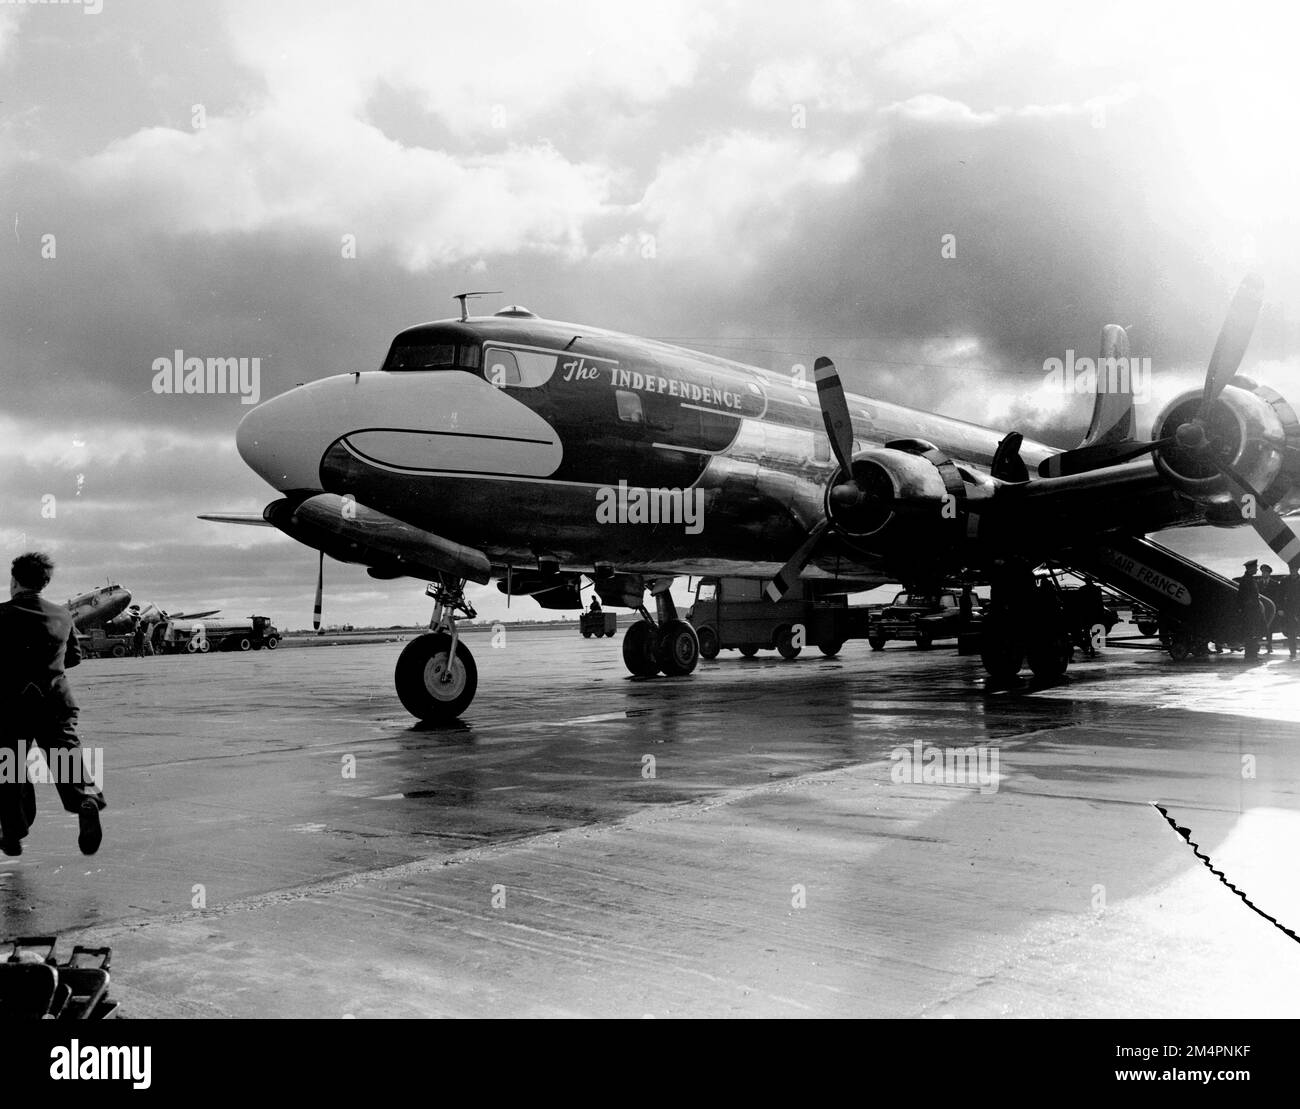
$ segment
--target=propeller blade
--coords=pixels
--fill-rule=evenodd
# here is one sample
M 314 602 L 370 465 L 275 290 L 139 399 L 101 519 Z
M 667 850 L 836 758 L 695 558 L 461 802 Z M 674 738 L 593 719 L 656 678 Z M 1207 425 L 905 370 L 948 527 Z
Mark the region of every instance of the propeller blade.
M 810 559 L 815 548 L 830 527 L 830 520 L 823 519 L 811 530 L 808 536 L 773 579 L 764 587 L 764 591 L 770 600 L 779 601 L 798 579 L 802 571 Z
M 1248 345 L 1262 305 L 1263 282 L 1255 275 L 1248 275 L 1235 294 L 1212 354 L 1207 372 L 1203 397 L 1199 415 L 1204 419 L 1212 401 L 1218 396 L 1237 371 Z
M 814 375 L 823 419 L 835 457 L 847 477 L 852 478 L 852 462 L 853 429 L 843 386 L 833 362 L 828 358 L 819 356 L 814 363 Z
M 1294 571 L 1300 564 L 1300 535 L 1274 510 L 1261 502 L 1259 494 L 1246 479 L 1228 464 L 1216 458 L 1215 463 L 1232 485 L 1236 486 L 1239 495 L 1249 495 L 1253 501 L 1253 513 L 1248 517 L 1254 529 L 1276 555 Z
M 324 554 L 322 550 L 319 557 L 318 576 L 316 586 L 313 619 L 313 630 L 319 631 L 321 626 L 321 619 L 323 588 L 323 564 Z
M 1103 443 L 1073 449 L 1045 459 L 1039 466 L 1039 474 L 1043 477 L 1058 477 L 1072 475 L 1126 462 L 1158 450 L 1175 442 L 1174 436 L 1150 442 Z

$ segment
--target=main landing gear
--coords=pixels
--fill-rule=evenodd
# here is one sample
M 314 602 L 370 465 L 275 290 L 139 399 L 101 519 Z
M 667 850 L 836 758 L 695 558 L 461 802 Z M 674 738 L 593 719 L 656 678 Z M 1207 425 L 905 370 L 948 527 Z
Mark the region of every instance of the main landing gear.
M 653 677 L 661 671 L 668 676 L 688 675 L 696 668 L 700 655 L 700 642 L 692 625 L 678 616 L 666 583 L 660 590 L 651 587 L 656 601 L 657 623 L 643 605 L 639 609 L 642 619 L 632 624 L 625 634 L 622 650 L 624 663 L 631 674 L 638 677 Z
M 1001 682 L 1012 681 L 1026 663 L 1039 681 L 1054 681 L 1065 675 L 1073 650 L 1054 579 L 1045 579 L 1036 586 L 1032 570 L 1022 566 L 1003 566 L 993 580 L 990 612 L 984 621 L 981 652 L 984 668 L 991 678 Z
M 428 586 L 425 592 L 436 601 L 429 632 L 414 639 L 403 649 L 395 668 L 395 684 L 398 695 L 405 708 L 420 720 L 432 723 L 449 721 L 459 716 L 473 700 L 477 686 L 477 668 L 471 652 L 459 639 L 455 619 L 458 614 L 472 620 L 477 614 L 464 595 L 465 580 L 442 576 L 439 581 Z

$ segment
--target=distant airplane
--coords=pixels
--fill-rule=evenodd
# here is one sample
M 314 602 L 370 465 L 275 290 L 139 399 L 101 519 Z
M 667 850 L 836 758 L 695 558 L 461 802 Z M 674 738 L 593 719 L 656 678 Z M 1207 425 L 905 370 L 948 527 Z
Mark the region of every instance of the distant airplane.
M 95 627 L 102 627 L 125 610 L 131 602 L 131 593 L 119 585 L 111 583 L 68 600 L 67 607 L 72 615 L 76 630 L 83 632 Z
M 670 590 L 673 577 L 694 574 L 760 579 L 774 599 L 802 577 L 806 592 L 847 592 L 891 581 L 932 590 L 959 572 L 980 576 L 993 587 L 982 639 L 984 667 L 998 681 L 1014 677 L 1026 663 L 1040 679 L 1058 677 L 1070 662 L 1070 638 L 1032 572 L 1047 559 L 1083 571 L 1157 608 L 1174 657 L 1229 638 L 1235 621 L 1233 584 L 1143 537 L 1180 524 L 1252 525 L 1286 564 L 1300 566 L 1300 540 L 1274 508 L 1300 489 L 1300 418 L 1277 392 L 1236 374 L 1262 304 L 1261 285 L 1250 278 L 1238 290 L 1208 365 L 1204 388 L 1175 398 L 1155 422 L 1152 442 L 1136 441 L 1127 333 L 1115 324 L 1104 328 L 1092 421 L 1079 447 L 1064 451 L 1003 431 L 846 393 L 831 359 L 816 359 L 813 383 L 681 348 L 588 326 L 547 321 L 516 305 L 488 317 L 469 318 L 462 293 L 460 318 L 412 327 L 396 336 L 381 369 L 331 376 L 290 390 L 252 410 L 239 425 L 236 444 L 245 462 L 281 493 L 260 515 L 218 514 L 201 518 L 276 527 L 326 556 L 366 566 L 374 578 L 424 577 L 435 606 L 429 632 L 408 643 L 396 666 L 397 693 L 412 715 L 437 722 L 462 714 L 476 693 L 477 666 L 457 633 L 456 616 L 474 617 L 464 585 L 496 578 L 501 592 L 534 594 L 545 606 L 581 608 L 574 575 L 589 574 L 603 603 L 639 611 L 623 642 L 623 660 L 633 676 L 688 675 L 700 655 L 696 631 L 676 613 Z
M 147 625 L 160 623 L 170 620 L 198 619 L 217 614 L 220 610 L 210 610 L 188 613 L 164 611 L 152 601 L 142 604 L 132 604 L 124 611 L 106 624 L 106 630 L 112 634 L 124 634 L 133 631 L 138 622 Z

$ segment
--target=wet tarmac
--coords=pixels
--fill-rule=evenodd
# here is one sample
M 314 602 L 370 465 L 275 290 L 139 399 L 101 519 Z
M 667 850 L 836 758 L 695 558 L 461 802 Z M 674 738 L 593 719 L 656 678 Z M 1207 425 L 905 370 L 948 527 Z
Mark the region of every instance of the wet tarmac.
M 720 656 L 686 679 L 630 680 L 615 639 L 586 641 L 571 629 L 469 634 L 480 672 L 479 694 L 461 727 L 421 731 L 399 705 L 390 681 L 400 644 L 88 662 L 74 673 L 86 744 L 104 748 L 105 846 L 91 859 L 77 854 L 75 818 L 59 810 L 52 786 L 38 786 L 41 811 L 22 858 L 0 860 L 0 935 L 59 933 L 64 951 L 77 941 L 112 945 L 114 990 L 128 1016 L 1294 1016 L 1300 1014 L 1300 944 L 1261 914 L 1300 930 L 1300 666 L 1282 654 L 1251 668 L 1238 655 L 1179 665 L 1154 652 L 1111 650 L 1052 688 L 987 689 L 978 659 L 898 645 L 878 654 L 855 642 L 837 659 Z M 922 771 L 935 751 L 983 748 L 982 781 L 930 781 Z M 1198 859 L 1152 805 L 1157 801 L 1260 911 L 1256 913 Z

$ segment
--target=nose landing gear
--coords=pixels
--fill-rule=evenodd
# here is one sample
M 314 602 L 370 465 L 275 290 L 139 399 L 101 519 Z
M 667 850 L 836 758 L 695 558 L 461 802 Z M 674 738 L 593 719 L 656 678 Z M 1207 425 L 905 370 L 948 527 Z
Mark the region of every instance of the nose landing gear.
M 399 698 L 406 709 L 420 720 L 435 723 L 448 721 L 459 716 L 473 700 L 477 686 L 477 668 L 471 652 L 459 639 L 455 619 L 457 613 L 471 620 L 477 614 L 464 595 L 465 580 L 442 576 L 439 581 L 428 586 L 425 592 L 436 601 L 429 632 L 414 639 L 403 649 L 395 669 L 395 685 Z

